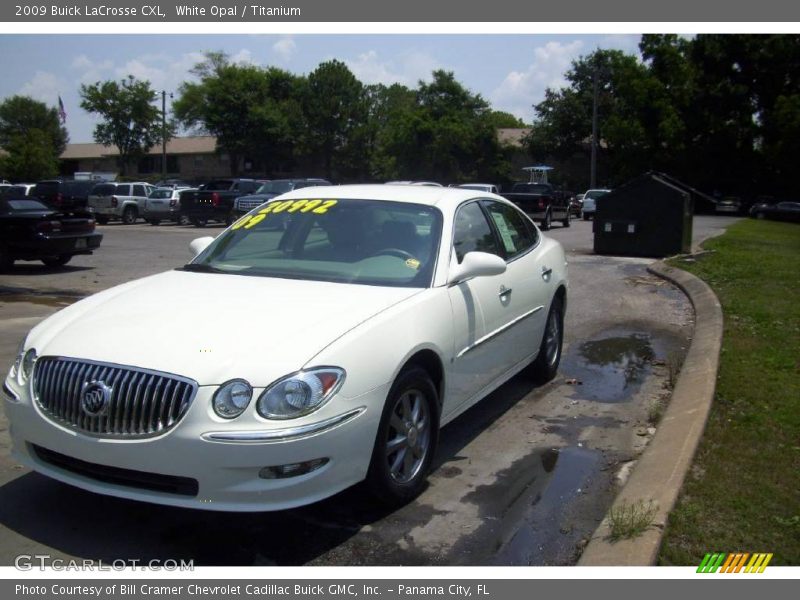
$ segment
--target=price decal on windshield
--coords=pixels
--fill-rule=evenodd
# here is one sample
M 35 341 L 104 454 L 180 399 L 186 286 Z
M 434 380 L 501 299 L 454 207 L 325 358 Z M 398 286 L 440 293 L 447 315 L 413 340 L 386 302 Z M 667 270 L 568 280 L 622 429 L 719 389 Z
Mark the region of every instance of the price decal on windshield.
M 241 228 L 250 229 L 265 219 L 269 214 L 290 213 L 300 213 L 325 214 L 331 208 L 337 204 L 338 200 L 332 199 L 328 200 L 316 199 L 303 199 L 299 200 L 292 200 L 272 202 L 262 209 L 255 215 L 247 215 L 238 220 L 231 228 L 233 231 Z

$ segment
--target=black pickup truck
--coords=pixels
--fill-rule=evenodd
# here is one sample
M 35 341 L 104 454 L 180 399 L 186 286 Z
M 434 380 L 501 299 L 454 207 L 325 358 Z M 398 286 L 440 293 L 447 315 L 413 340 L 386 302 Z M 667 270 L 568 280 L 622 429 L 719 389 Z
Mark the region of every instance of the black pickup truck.
M 235 198 L 253 193 L 261 186 L 262 182 L 254 179 L 231 178 L 213 180 L 201 187 L 195 192 L 181 194 L 181 216 L 186 218 L 197 227 L 203 227 L 210 221 L 216 221 L 230 224 L 236 219 L 233 210 Z
M 555 189 L 553 185 L 548 183 L 515 183 L 510 192 L 500 194 L 512 202 L 533 219 L 539 222 L 541 230 L 549 230 L 553 221 L 561 221 L 564 227 L 570 227 L 570 199 L 567 193 Z

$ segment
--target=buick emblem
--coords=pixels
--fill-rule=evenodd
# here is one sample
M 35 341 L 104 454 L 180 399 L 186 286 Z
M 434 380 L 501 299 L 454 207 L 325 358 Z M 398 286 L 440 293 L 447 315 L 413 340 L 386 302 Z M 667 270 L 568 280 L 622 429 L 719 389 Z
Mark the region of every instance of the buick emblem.
M 102 415 L 106 410 L 110 401 L 112 389 L 102 381 L 93 381 L 85 384 L 82 391 L 81 398 L 81 407 L 84 413 L 92 417 L 96 417 Z

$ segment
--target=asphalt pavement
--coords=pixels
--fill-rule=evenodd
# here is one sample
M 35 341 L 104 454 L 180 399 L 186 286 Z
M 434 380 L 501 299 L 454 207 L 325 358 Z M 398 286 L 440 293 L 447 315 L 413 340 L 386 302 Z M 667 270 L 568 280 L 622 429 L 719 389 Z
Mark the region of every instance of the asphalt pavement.
M 564 357 L 558 378 L 538 388 L 523 376 L 516 377 L 444 429 L 429 486 L 417 500 L 394 512 L 376 507 L 358 486 L 312 506 L 279 513 L 223 514 L 163 507 L 90 494 L 25 470 L 11 460 L 5 417 L 0 417 L 0 564 L 11 564 L 18 554 L 46 553 L 53 557 L 104 560 L 193 559 L 195 564 L 216 565 L 316 564 L 325 565 L 482 565 L 573 564 L 612 501 L 628 467 L 656 432 L 649 420 L 658 404 L 669 400 L 669 384 L 693 334 L 692 311 L 683 293 L 645 271 L 649 259 L 594 256 L 590 222 L 574 221 L 570 228 L 554 227 L 548 234 L 562 242 L 569 254 L 570 278 Z M 188 244 L 193 238 L 220 233 L 220 228 L 112 224 L 97 228 L 106 235 L 96 255 L 78 257 L 61 271 L 21 262 L 11 274 L 0 275 L 0 365 L 10 365 L 19 340 L 37 321 L 85 295 L 137 278 L 179 266 L 190 259 Z M 695 217 L 694 243 L 721 232 L 734 220 L 727 217 Z

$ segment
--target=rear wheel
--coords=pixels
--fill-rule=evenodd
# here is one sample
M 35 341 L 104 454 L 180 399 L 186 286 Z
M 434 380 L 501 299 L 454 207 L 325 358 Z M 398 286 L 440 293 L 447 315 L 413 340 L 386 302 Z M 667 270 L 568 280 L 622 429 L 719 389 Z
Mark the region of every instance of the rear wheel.
M 565 219 L 562 222 L 563 227 L 570 227 L 571 221 L 571 209 L 568 209 L 566 213 Z
M 544 218 L 542 221 L 540 226 L 543 231 L 548 231 L 551 227 L 552 219 L 550 210 L 548 209 Z
M 186 215 L 179 215 L 179 216 L 177 220 L 178 225 L 189 225 L 192 223 L 191 222 L 190 218 Z
M 423 490 L 426 477 L 432 461 L 438 437 L 438 393 L 427 372 L 418 366 L 402 371 L 391 388 L 380 422 L 367 477 L 367 484 L 375 496 L 385 504 L 396 505 L 410 501 Z
M 135 223 L 138 216 L 136 208 L 132 206 L 127 206 L 123 211 L 121 219 L 123 224 L 127 225 L 131 225 Z
M 43 264 L 49 267 L 58 267 L 63 266 L 68 263 L 71 259 L 73 255 L 65 255 L 67 254 L 53 257 L 42 258 L 41 260 Z
M 204 218 L 194 217 L 192 217 L 190 221 L 193 226 L 199 228 L 205 227 L 207 224 L 208 220 Z
M 538 355 L 530 367 L 530 373 L 537 381 L 542 383 L 552 380 L 556 375 L 560 361 L 563 342 L 563 304 L 560 298 L 556 296 L 552 303 L 548 315 Z
M 236 215 L 232 212 L 227 215 L 225 222 L 225 225 L 228 226 L 232 225 L 237 219 Z

